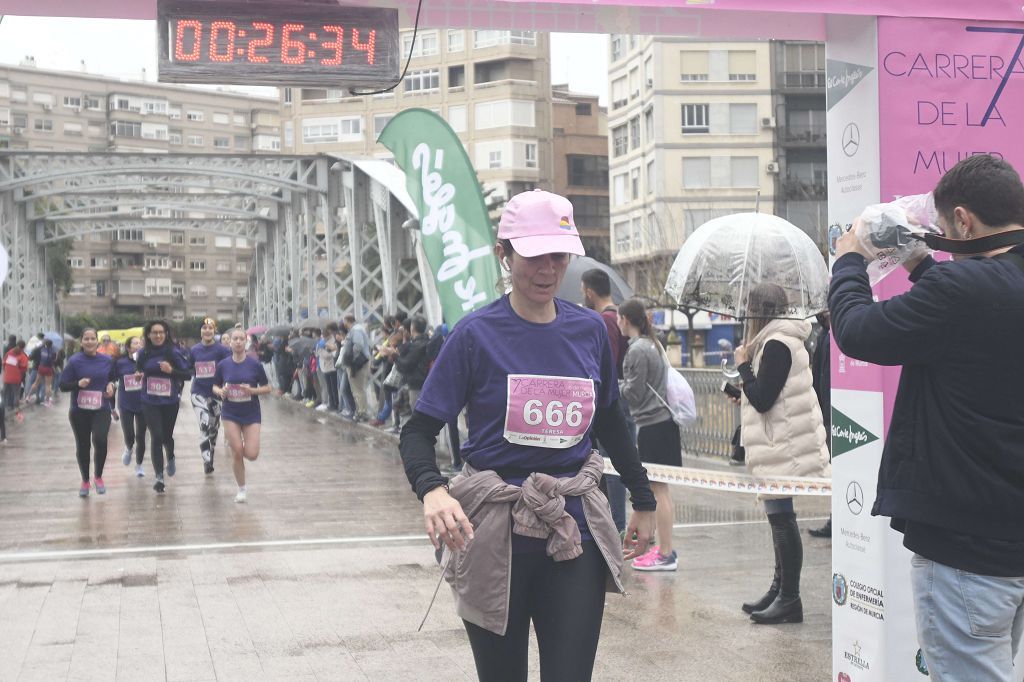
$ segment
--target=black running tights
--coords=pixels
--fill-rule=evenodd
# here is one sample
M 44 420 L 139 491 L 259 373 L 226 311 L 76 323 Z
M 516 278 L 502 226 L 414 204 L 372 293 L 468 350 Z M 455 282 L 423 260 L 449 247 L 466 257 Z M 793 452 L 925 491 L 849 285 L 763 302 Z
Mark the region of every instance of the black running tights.
M 86 482 L 90 480 L 90 443 L 95 453 L 94 478 L 102 478 L 107 451 L 107 441 L 111 418 L 111 413 L 108 409 L 90 410 L 75 409 L 70 412 L 70 419 L 76 442 L 76 455 L 82 481 Z
M 163 476 L 164 470 L 164 458 L 165 452 L 168 459 L 174 459 L 174 444 L 173 433 L 180 406 L 180 402 L 168 405 L 143 405 L 143 413 L 147 427 L 151 436 L 151 457 L 155 472 L 157 476 Z
M 141 465 L 144 460 L 145 450 L 146 423 L 145 418 L 142 412 L 133 412 L 123 409 L 121 411 L 121 423 L 122 431 L 126 448 L 135 448 L 136 464 Z
M 573 682 L 591 680 L 602 621 L 608 568 L 594 541 L 583 542 L 584 554 L 573 560 L 556 562 L 543 552 L 513 554 L 508 621 L 505 636 L 500 636 L 471 623 L 465 622 L 480 682 L 527 681 L 528 649 L 531 619 L 537 636 L 542 681 Z

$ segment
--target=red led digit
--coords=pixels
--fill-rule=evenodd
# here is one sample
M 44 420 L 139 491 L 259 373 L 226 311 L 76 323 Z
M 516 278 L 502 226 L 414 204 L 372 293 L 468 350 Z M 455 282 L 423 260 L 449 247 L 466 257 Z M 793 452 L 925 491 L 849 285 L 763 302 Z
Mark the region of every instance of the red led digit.
M 266 63 L 269 61 L 267 57 L 256 54 L 256 49 L 262 47 L 268 47 L 273 43 L 274 37 L 274 26 L 266 22 L 253 22 L 252 26 L 255 31 L 264 31 L 264 36 L 257 40 L 250 40 L 248 46 L 248 60 L 253 63 Z
M 212 61 L 219 62 L 229 62 L 234 60 L 234 53 L 236 26 L 234 22 L 226 21 L 215 21 L 211 25 L 209 56 Z M 219 38 L 219 33 L 227 31 L 227 41 L 224 54 L 218 54 L 217 50 Z
M 332 33 L 337 37 L 336 41 L 323 42 L 321 47 L 334 50 L 334 56 L 326 59 L 321 59 L 321 64 L 330 66 L 342 64 L 344 44 L 343 35 L 344 30 L 342 26 L 332 25 L 324 25 L 322 28 L 325 33 Z
M 291 37 L 292 33 L 302 32 L 304 28 L 304 24 L 288 23 L 282 27 L 281 59 L 282 63 L 292 65 L 304 64 L 306 57 L 306 53 L 305 44 L 300 40 L 296 40 Z
M 175 61 L 186 62 L 194 62 L 199 60 L 201 55 L 201 48 L 202 26 L 201 22 L 197 20 L 178 20 L 176 27 L 175 50 Z M 183 46 L 186 29 L 192 29 L 193 33 L 193 43 L 192 50 L 186 54 Z
M 358 51 L 364 51 L 367 55 L 367 63 L 373 66 L 375 57 L 375 30 L 370 30 L 367 42 L 361 44 L 359 40 L 360 34 L 359 29 L 352 29 L 352 47 Z

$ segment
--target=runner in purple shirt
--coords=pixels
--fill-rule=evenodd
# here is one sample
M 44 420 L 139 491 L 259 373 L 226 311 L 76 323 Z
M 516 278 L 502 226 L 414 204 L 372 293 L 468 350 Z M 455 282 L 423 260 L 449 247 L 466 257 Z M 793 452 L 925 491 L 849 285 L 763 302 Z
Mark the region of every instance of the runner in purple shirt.
M 191 384 L 191 403 L 198 420 L 201 439 L 200 448 L 206 475 L 214 471 L 214 453 L 221 422 L 222 401 L 213 392 L 213 382 L 217 364 L 232 355 L 230 349 L 215 341 L 217 328 L 215 319 L 205 318 L 201 327 L 201 342 L 191 348 L 194 378 Z
M 259 361 L 246 355 L 246 337 L 244 329 L 236 328 L 230 332 L 231 356 L 218 363 L 213 381 L 213 393 L 224 401 L 222 416 L 225 432 L 233 457 L 233 471 L 239 488 L 234 501 L 241 503 L 246 502 L 247 493 L 246 488 L 245 460 L 254 461 L 258 458 L 260 450 L 261 411 L 258 396 L 270 393 L 271 389 L 265 370 Z
M 142 346 L 141 337 L 132 336 L 124 344 L 124 354 L 115 363 L 116 373 L 119 379 L 118 404 L 120 419 L 125 445 L 125 450 L 122 456 L 122 464 L 128 467 L 131 463 L 134 450 L 136 461 L 136 477 L 145 476 L 142 464 L 144 459 L 146 426 L 141 404 L 142 378 L 136 371 L 136 354 Z
M 69 359 L 61 376 L 60 390 L 71 393 L 69 417 L 76 441 L 76 454 L 81 476 L 80 497 L 88 497 L 90 490 L 90 442 L 94 449 L 94 481 L 96 492 L 103 495 L 106 491 L 102 477 L 107 451 L 107 437 L 111 420 L 112 401 L 114 397 L 116 377 L 113 360 L 109 357 L 98 353 L 98 337 L 95 329 L 84 329 L 81 339 L 82 351 L 74 355 Z
M 585 519 L 579 496 L 566 495 L 551 500 L 551 507 L 562 505 L 579 526 L 581 542 L 575 558 L 555 560 L 545 549 L 557 540 L 554 526 L 544 526 L 545 539 L 512 532 L 510 568 L 491 559 L 505 539 L 477 537 L 473 545 L 473 525 L 466 513 L 480 514 L 480 508 L 464 510 L 439 472 L 433 447 L 440 429 L 465 408 L 470 437 L 463 447 L 464 475 L 455 479 L 457 488 L 472 488 L 474 478 L 491 470 L 508 485 L 519 487 L 531 474 L 578 479 L 585 464 L 593 466 L 592 429 L 609 447 L 616 468 L 633 495 L 634 512 L 626 529 L 625 558 L 641 555 L 653 530 L 655 502 L 618 403 L 617 375 L 605 325 L 598 314 L 554 298 L 573 254 L 584 255 L 569 200 L 537 189 L 514 196 L 503 210 L 495 249 L 511 293 L 458 321 L 428 375 L 413 414 L 402 431 L 400 448 L 408 479 L 423 503 L 426 529 L 435 548 L 443 544 L 457 556 L 459 579 L 464 586 L 502 581 L 507 587 L 505 623 L 500 632 L 470 609 L 462 612 L 480 680 L 527 680 L 530 622 L 534 623 L 539 645 L 541 679 L 589 679 L 593 669 L 603 615 L 606 582 L 619 562 L 597 543 L 616 533 L 607 502 Z M 524 492 L 514 504 L 530 507 Z M 485 554 L 472 554 L 482 541 Z M 588 496 L 598 492 L 591 481 Z

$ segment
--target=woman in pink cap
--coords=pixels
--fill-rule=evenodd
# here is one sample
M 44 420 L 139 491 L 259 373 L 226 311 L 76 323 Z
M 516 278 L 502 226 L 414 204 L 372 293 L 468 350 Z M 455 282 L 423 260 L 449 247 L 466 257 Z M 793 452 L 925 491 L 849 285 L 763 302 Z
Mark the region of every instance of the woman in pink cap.
M 427 532 L 436 549 L 468 633 L 480 680 L 526 680 L 529 633 L 531 620 L 538 638 L 542 679 L 583 680 L 591 677 L 600 631 L 606 588 L 621 591 L 621 563 L 643 554 L 653 529 L 656 503 L 619 404 L 616 368 L 604 322 L 597 313 L 555 298 L 572 254 L 584 255 L 569 200 L 537 189 L 511 198 L 502 215 L 495 252 L 504 271 L 509 294 L 461 319 L 444 344 L 420 394 L 414 414 L 403 428 L 400 447 L 408 479 L 423 504 Z M 607 445 L 615 467 L 631 494 L 634 510 L 622 545 L 600 485 L 605 463 L 592 447 L 591 432 Z M 464 470 L 450 482 L 441 475 L 433 452 L 437 434 L 465 408 L 469 437 L 463 448 Z

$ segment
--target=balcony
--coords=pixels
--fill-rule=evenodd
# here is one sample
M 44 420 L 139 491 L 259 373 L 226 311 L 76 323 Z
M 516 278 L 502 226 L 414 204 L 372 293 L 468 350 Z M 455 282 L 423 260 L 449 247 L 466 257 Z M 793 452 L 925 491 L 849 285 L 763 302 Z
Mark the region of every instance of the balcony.
M 823 123 L 822 125 L 791 125 L 784 128 L 781 136 L 784 147 L 801 148 L 825 148 L 826 144 L 826 127 Z
M 827 199 L 827 185 L 823 183 L 808 182 L 795 178 L 788 177 L 780 181 L 780 186 L 784 199 L 791 201 L 815 201 Z
M 823 94 L 826 84 L 826 71 L 787 71 L 780 74 L 779 83 L 783 92 L 799 92 L 803 93 L 819 91 Z

